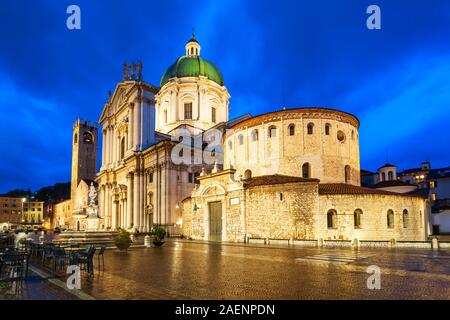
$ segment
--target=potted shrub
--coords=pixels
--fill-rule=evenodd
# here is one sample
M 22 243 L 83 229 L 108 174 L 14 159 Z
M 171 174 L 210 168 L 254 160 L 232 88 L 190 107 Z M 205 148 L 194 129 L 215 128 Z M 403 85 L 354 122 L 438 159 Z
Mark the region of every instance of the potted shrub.
M 118 231 L 118 235 L 115 237 L 114 242 L 118 249 L 121 250 L 127 250 L 130 246 L 132 242 L 130 237 L 130 233 L 123 229 L 119 229 Z
M 164 240 L 166 233 L 165 229 L 160 226 L 154 226 L 152 229 L 151 234 L 153 237 L 153 244 L 158 247 L 163 245 L 164 243 L 163 239 Z

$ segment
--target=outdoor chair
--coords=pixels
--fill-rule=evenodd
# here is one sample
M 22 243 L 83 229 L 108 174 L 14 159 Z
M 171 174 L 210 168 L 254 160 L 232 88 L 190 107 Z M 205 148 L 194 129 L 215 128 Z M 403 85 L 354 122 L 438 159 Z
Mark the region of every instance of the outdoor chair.
M 86 270 L 89 275 L 90 276 L 94 274 L 94 267 L 93 263 L 94 255 L 96 250 L 95 246 L 91 245 L 89 246 L 88 246 L 84 252 L 79 252 L 77 260 L 78 260 L 78 264 L 81 264 L 82 269 Z
M 26 254 L 18 252 L 10 252 L 2 257 L 0 262 L 1 266 L 0 270 L 0 280 L 4 283 L 10 288 L 15 285 L 14 291 L 17 296 L 22 292 L 23 282 L 27 280 L 28 272 L 28 262 L 29 256 Z
M 100 265 L 102 265 L 103 271 L 105 267 L 104 258 L 104 253 L 106 249 L 106 247 L 104 244 L 100 249 L 98 253 L 97 252 L 98 265 L 100 270 Z M 103 263 L 100 263 L 101 262 Z
M 54 257 L 53 252 L 54 249 L 53 246 L 45 245 L 43 246 L 42 255 L 42 263 L 45 263 L 47 261 L 51 261 L 53 258 Z
M 66 265 L 68 265 L 70 261 L 70 257 L 66 253 L 64 249 L 64 248 L 59 247 L 55 247 L 53 250 L 53 272 L 55 273 L 59 266 L 59 269 L 63 269 Z

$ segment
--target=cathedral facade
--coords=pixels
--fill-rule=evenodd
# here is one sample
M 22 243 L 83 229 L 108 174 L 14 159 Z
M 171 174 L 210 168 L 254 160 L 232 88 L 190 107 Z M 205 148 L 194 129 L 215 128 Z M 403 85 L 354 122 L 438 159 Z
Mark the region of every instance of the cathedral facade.
M 153 225 L 161 225 L 172 235 L 183 235 L 195 239 L 225 241 L 246 241 L 251 238 L 285 240 L 374 240 L 378 241 L 403 240 L 424 240 L 428 234 L 430 208 L 428 199 L 413 192 L 394 192 L 361 187 L 359 149 L 359 120 L 353 115 L 342 111 L 323 108 L 305 108 L 280 110 L 256 116 L 245 115 L 229 120 L 229 94 L 219 69 L 200 55 L 201 47 L 193 36 L 185 46 L 185 54 L 177 59 L 162 75 L 159 87 L 142 81 L 142 63 L 124 66 L 123 78 L 105 104 L 99 120 L 102 135 L 101 166 L 93 182 L 88 179 L 92 174 L 92 159 L 86 156 L 87 148 L 97 144 L 97 130 L 80 126 L 78 131 L 74 130 L 74 141 L 81 141 L 83 145 L 73 145 L 78 161 L 72 173 L 72 217 L 70 228 L 83 230 L 86 214 L 79 194 L 85 194 L 90 185 L 98 189 L 99 229 L 107 231 L 122 228 L 134 232 L 148 232 Z
M 204 132 L 213 127 L 223 130 L 228 126 L 229 95 L 220 72 L 215 65 L 200 56 L 201 47 L 193 37 L 185 46 L 185 55 L 179 58 L 167 70 L 161 78 L 160 87 L 153 86 L 142 81 L 141 64 L 124 67 L 123 81 L 119 83 L 104 108 L 99 122 L 103 129 L 102 164 L 96 180 L 99 188 L 99 208 L 106 229 L 124 228 L 131 231 L 148 232 L 153 224 L 161 225 L 167 228 L 169 234 L 180 234 L 182 223 L 181 201 L 191 194 L 198 177 L 205 166 L 201 163 L 173 163 L 172 158 L 172 151 L 176 143 L 172 138 L 177 132 L 186 131 L 194 136 L 202 136 Z

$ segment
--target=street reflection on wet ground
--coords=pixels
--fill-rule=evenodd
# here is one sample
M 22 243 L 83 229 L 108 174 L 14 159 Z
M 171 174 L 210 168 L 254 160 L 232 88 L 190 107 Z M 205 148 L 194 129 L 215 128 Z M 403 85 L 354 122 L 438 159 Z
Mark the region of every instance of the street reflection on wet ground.
M 121 252 L 115 249 L 106 250 L 104 271 L 95 259 L 95 276 L 89 279 L 83 276 L 82 290 L 97 299 L 450 299 L 450 251 L 442 251 L 393 249 L 365 249 L 358 251 L 349 249 L 283 248 L 274 247 L 216 244 L 181 241 L 169 241 L 161 248 L 133 248 L 126 252 Z M 381 290 L 371 290 L 367 289 L 367 266 L 375 265 L 381 268 Z

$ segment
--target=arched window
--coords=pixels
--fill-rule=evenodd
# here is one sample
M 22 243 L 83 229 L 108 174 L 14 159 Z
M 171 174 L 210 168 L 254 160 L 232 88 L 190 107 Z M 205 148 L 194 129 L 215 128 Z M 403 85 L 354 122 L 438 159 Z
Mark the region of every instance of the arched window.
M 243 145 L 244 141 L 244 138 L 242 134 L 238 136 L 238 141 L 239 145 Z
M 393 227 L 394 229 L 394 214 L 393 210 L 389 209 L 391 210 L 388 210 L 387 215 L 387 227 L 392 229 Z
M 74 138 L 74 144 L 78 143 L 78 135 L 79 134 L 75 133 Z
M 277 132 L 277 128 L 275 126 L 271 126 L 270 128 L 269 126 L 268 133 L 268 137 L 271 138 L 276 137 Z
M 252 176 L 252 174 L 251 170 L 246 170 L 244 173 L 244 179 L 250 179 Z
M 251 132 L 251 137 L 252 141 L 258 141 L 258 131 L 259 130 L 255 129 Z
M 343 143 L 345 142 L 345 133 L 342 131 L 338 131 L 337 134 L 337 140 Z
M 346 165 L 344 171 L 345 169 L 345 183 L 348 183 L 350 181 L 351 175 L 351 169 L 349 165 Z
M 125 154 L 125 137 L 122 137 L 120 145 L 120 159 L 123 159 Z
M 313 123 L 309 123 L 307 126 L 307 133 L 308 135 L 312 135 L 313 133 L 314 124 Z
M 311 171 L 310 164 L 308 163 L 304 163 L 302 167 L 302 177 L 305 178 L 310 178 L 311 176 Z
M 351 134 L 351 139 L 354 140 L 354 132 L 352 129 Z
M 290 124 L 288 127 L 288 135 L 290 136 L 294 136 L 295 134 L 295 126 L 294 124 Z
M 363 214 L 362 210 L 358 209 L 357 208 L 354 212 L 354 227 L 357 228 L 361 228 L 361 224 L 362 214 Z
M 328 229 L 332 229 L 336 228 L 337 218 L 337 214 L 336 210 L 329 210 L 327 213 L 327 227 Z
M 331 125 L 327 123 L 326 125 L 325 123 L 325 135 L 330 135 L 331 127 Z
M 167 110 L 165 110 L 163 111 L 164 123 L 167 123 L 168 121 L 168 115 Z
M 382 181 L 386 181 L 386 177 L 385 172 L 382 172 Z
M 228 143 L 229 150 L 232 150 L 233 148 L 233 144 L 231 140 L 229 140 Z
M 93 136 L 91 132 L 85 132 L 83 135 L 83 142 L 86 143 L 93 143 Z
M 394 172 L 390 171 L 388 173 L 388 181 L 393 181 L 393 173 Z
M 403 212 L 403 228 L 408 228 L 409 226 L 409 214 L 407 209 L 404 209 Z

